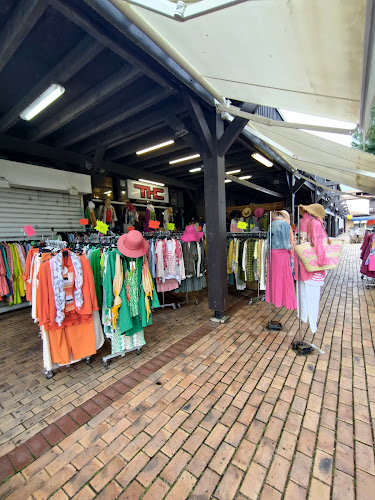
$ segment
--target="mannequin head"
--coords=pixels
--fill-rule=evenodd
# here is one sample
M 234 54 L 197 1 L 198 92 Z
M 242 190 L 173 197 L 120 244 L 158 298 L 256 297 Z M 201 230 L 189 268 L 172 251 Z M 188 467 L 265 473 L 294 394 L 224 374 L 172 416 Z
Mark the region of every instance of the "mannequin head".
M 95 206 L 94 202 L 90 201 L 88 203 L 88 207 L 90 210 L 94 210 Z
M 106 208 L 110 208 L 111 204 L 111 199 L 108 197 L 106 198 L 104 203 Z

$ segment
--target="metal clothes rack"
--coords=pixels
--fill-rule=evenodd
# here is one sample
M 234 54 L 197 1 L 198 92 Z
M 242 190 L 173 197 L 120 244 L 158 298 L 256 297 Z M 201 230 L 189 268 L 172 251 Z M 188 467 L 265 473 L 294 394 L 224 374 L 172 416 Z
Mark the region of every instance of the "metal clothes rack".
M 256 232 L 242 232 L 238 233 L 234 232 L 227 232 L 227 238 L 250 239 L 266 239 L 267 237 L 267 231 L 260 231 Z M 257 280 L 257 296 L 255 297 L 251 297 L 248 305 L 252 306 L 254 302 L 259 301 L 264 301 L 265 299 L 265 295 L 260 295 L 260 280 Z
M 156 232 L 142 232 L 143 236 L 147 239 L 155 239 L 176 238 L 176 239 L 180 238 L 183 234 L 182 232 L 160 231 Z M 162 295 L 162 304 L 159 306 L 162 310 L 166 307 L 171 307 L 175 310 L 176 308 L 180 309 L 182 305 L 186 305 L 190 303 L 189 302 L 188 291 L 186 291 L 186 296 L 185 301 L 181 302 L 174 302 L 165 304 L 165 293 L 163 290 Z M 196 299 L 194 304 L 198 305 L 198 300 Z

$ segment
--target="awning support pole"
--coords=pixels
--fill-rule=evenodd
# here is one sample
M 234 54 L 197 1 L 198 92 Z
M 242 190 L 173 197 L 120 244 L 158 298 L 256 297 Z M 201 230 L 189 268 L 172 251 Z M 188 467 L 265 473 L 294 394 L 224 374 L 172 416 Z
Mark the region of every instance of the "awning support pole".
M 223 313 L 228 307 L 227 263 L 226 248 L 226 210 L 225 175 L 225 158 L 218 155 L 218 139 L 222 136 L 224 129 L 224 123 L 220 116 L 215 113 L 210 113 L 207 122 L 212 138 L 212 154 L 204 153 L 204 186 L 206 221 L 207 230 L 208 276 L 208 288 L 209 308 L 215 311 L 215 316 L 212 320 L 223 321 Z

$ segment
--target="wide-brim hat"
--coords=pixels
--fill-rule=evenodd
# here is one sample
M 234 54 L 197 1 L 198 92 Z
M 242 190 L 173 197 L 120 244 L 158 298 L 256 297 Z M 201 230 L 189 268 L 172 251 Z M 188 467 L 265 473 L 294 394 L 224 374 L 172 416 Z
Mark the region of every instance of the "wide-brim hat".
M 314 203 L 316 204 L 304 205 L 300 205 L 300 209 L 301 208 L 311 215 L 321 219 L 323 220 L 325 217 L 325 211 L 324 207 L 320 204 L 318 203 Z
M 250 216 L 252 212 L 250 208 L 248 207 L 247 207 L 243 210 L 242 214 L 244 218 L 246 218 Z
M 256 208 L 254 212 L 254 216 L 258 218 L 262 217 L 264 214 L 264 209 L 262 208 Z
M 281 210 L 277 213 L 281 214 L 284 219 L 290 224 L 291 220 L 290 218 L 290 214 L 285 210 Z
M 203 232 L 196 231 L 194 224 L 186 227 L 183 234 L 180 239 L 185 242 L 198 242 L 203 236 Z
M 121 254 L 127 257 L 134 258 L 141 257 L 147 255 L 149 247 L 149 243 L 145 240 L 140 232 L 136 230 L 133 230 L 128 233 L 124 234 L 118 239 L 117 244 L 118 249 Z

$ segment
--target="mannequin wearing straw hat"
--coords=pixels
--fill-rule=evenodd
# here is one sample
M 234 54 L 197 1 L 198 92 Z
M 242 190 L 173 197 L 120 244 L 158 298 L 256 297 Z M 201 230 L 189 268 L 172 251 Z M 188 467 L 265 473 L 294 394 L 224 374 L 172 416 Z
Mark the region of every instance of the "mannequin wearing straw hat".
M 301 320 L 306 323 L 308 322 L 312 333 L 316 333 L 318 320 L 320 299 L 320 290 L 324 283 L 326 271 L 307 272 L 300 260 L 295 255 L 295 277 L 301 287 Z M 308 241 L 316 248 L 319 265 L 329 264 L 323 247 L 323 242 L 326 237 L 326 233 L 324 229 L 323 222 L 325 215 L 325 211 L 323 206 L 319 204 L 313 204 L 309 205 L 300 205 L 299 209 L 301 217 L 299 223 L 300 243 Z

